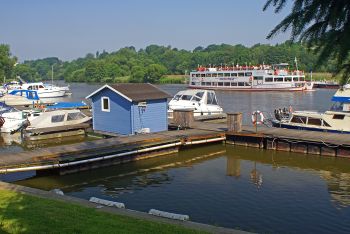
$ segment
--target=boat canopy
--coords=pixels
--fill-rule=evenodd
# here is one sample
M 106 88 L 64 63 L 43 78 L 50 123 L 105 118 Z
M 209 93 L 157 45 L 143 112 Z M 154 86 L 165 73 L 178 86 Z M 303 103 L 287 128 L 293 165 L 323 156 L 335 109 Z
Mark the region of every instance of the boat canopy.
M 350 89 L 346 89 L 347 88 L 343 89 L 340 89 L 336 92 L 332 98 L 333 103 L 334 102 L 337 102 L 350 103 Z
M 88 105 L 86 103 L 82 102 L 57 102 L 59 103 L 55 103 L 51 105 L 47 105 L 46 108 L 49 109 L 60 109 L 77 108 L 88 108 Z
M 38 97 L 37 91 L 29 90 L 12 90 L 9 94 L 17 96 L 21 96 L 25 97 L 30 100 L 35 100 L 35 101 L 39 100 L 39 95 Z

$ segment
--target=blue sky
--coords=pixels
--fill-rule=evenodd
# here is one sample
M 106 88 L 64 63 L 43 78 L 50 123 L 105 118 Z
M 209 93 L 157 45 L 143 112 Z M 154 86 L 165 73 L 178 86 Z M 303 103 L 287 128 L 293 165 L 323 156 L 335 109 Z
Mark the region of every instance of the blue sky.
M 181 49 L 191 50 L 198 46 L 207 46 L 211 44 L 240 44 L 251 46 L 257 43 L 265 43 L 274 44 L 288 40 L 288 34 L 282 34 L 271 40 L 266 40 L 266 35 L 289 12 L 290 6 L 282 13 L 275 15 L 271 9 L 265 12 L 261 11 L 266 0 L 144 0 L 32 0 L 0 0 L 0 43 L 10 44 L 12 54 L 18 57 L 20 61 L 54 56 L 64 60 L 69 60 L 84 56 L 88 53 L 105 50 L 110 52 L 126 46 L 134 46 L 139 49 L 151 44 L 155 44 L 175 47 Z

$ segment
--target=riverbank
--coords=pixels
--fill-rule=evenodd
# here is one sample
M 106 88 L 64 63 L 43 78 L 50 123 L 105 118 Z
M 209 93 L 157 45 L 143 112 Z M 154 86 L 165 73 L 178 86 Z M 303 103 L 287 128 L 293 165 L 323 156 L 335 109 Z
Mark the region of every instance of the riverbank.
M 198 223 L 169 220 L 151 216 L 145 213 L 129 210 L 98 206 L 85 200 L 57 194 L 36 189 L 0 182 L 0 205 L 1 209 L 0 213 L 1 231 L 9 233 L 102 233 L 139 233 L 238 233 L 246 233 L 242 231 L 237 231 L 230 229 L 215 227 Z

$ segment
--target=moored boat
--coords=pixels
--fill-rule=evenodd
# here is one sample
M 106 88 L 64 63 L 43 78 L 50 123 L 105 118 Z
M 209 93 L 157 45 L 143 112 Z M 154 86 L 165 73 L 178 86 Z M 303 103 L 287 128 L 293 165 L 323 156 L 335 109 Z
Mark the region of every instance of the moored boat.
M 269 65 L 248 66 L 214 67 L 199 67 L 197 70 L 190 73 L 189 87 L 193 88 L 212 89 L 246 91 L 301 91 L 306 90 L 306 82 L 304 72 L 299 70 L 289 71 L 289 64 L 285 63 L 279 63 L 281 64 Z
M 177 93 L 169 103 L 168 117 L 172 118 L 174 110 L 193 110 L 194 116 L 209 115 L 222 114 L 223 110 L 218 104 L 215 92 L 213 90 L 187 89 L 189 90 L 184 90 Z
M 0 102 L 0 132 L 12 133 L 18 131 L 20 128 L 24 127 L 27 122 L 27 120 L 22 111 L 20 111 L 12 107 Z
M 30 90 L 34 90 L 37 91 L 39 97 L 42 98 L 62 97 L 64 96 L 66 91 L 61 89 L 61 88 L 55 86 L 51 86 L 47 87 L 41 82 L 38 82 L 34 83 L 25 83 L 21 85 L 22 89 Z
M 273 120 L 272 123 L 274 127 L 278 127 L 292 129 L 308 130 L 315 131 L 319 131 L 350 134 L 350 89 L 345 87 L 338 90 L 333 97 L 332 100 L 334 104 L 329 111 L 322 113 L 314 111 L 283 111 L 275 110 L 275 114 L 276 120 Z

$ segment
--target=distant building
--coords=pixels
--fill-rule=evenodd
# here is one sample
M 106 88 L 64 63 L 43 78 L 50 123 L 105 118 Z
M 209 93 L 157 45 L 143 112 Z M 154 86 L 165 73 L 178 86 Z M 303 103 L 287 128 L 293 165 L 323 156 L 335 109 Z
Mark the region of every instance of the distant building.
M 168 130 L 167 107 L 167 99 L 171 95 L 150 84 L 139 83 L 135 84 L 129 83 L 131 84 L 123 84 L 105 85 L 100 88 L 89 95 L 85 98 L 92 100 L 93 122 L 93 130 L 97 131 L 125 135 L 130 135 L 139 133 L 156 132 Z

